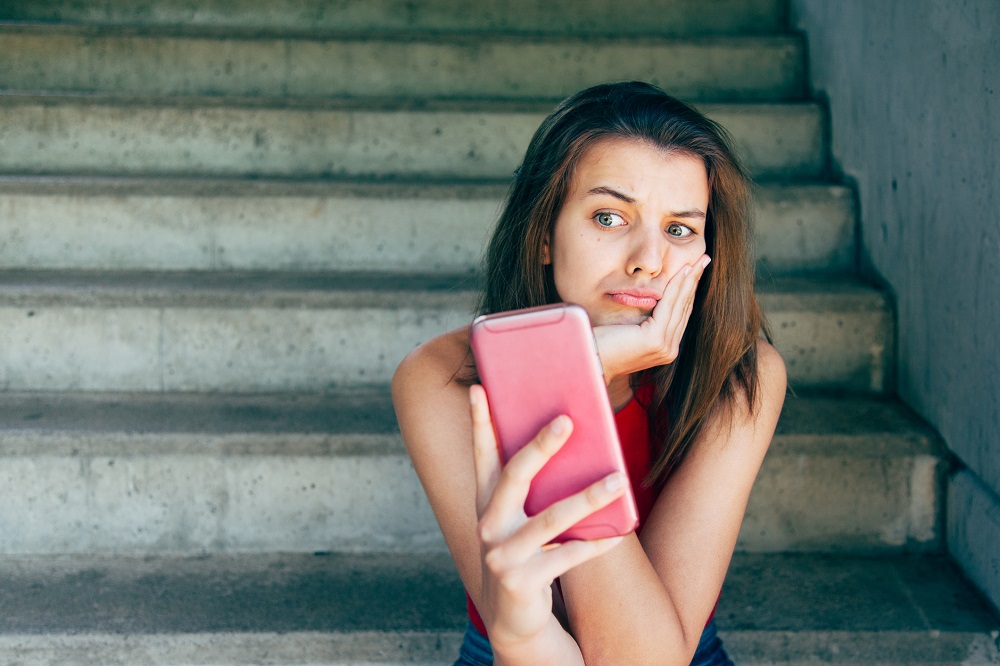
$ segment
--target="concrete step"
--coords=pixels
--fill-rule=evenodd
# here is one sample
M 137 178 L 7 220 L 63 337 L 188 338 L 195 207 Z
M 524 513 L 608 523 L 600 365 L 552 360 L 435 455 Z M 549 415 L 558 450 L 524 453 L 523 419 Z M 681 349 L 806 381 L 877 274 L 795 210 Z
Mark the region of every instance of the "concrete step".
M 673 40 L 659 38 L 446 36 L 418 33 L 401 38 L 360 33 L 352 37 L 309 39 L 297 37 L 183 36 L 109 28 L 14 26 L 0 30 L 0 90 L 91 92 L 142 95 L 284 96 L 294 98 L 323 98 L 332 96 L 414 98 L 559 99 L 598 82 L 639 79 L 659 85 L 678 97 L 706 101 L 767 101 L 798 99 L 805 93 L 804 50 L 799 36 L 710 38 Z
M 403 448 L 386 388 L 296 395 L 2 393 L 0 401 L 0 554 L 269 552 L 443 552 L 443 540 Z M 867 398 L 789 397 L 751 499 L 738 548 L 757 552 L 796 551 L 898 552 L 935 550 L 941 546 L 943 474 L 949 463 L 932 432 L 897 404 Z
M 0 272 L 0 390 L 28 390 L 298 392 L 340 386 L 385 384 L 402 357 L 421 342 L 470 321 L 477 293 L 474 275 L 397 275 L 367 272 L 340 274 L 274 273 L 84 273 L 54 272 Z M 892 312 L 883 293 L 850 279 L 820 278 L 781 278 L 761 285 L 761 298 L 773 328 L 776 346 L 784 355 L 792 385 L 883 392 L 891 370 Z
M 321 32 L 397 30 L 431 30 L 464 33 L 491 32 L 608 35 L 643 35 L 762 34 L 786 29 L 785 4 L 779 0 L 713 0 L 710 12 L 700 0 L 631 0 L 626 13 L 615 0 L 550 0 L 542 3 L 529 0 L 481 0 L 475 3 L 452 0 L 339 0 L 333 4 L 327 0 L 106 0 L 82 2 L 52 2 L 48 0 L 22 0 L 0 4 L 0 20 L 89 24 L 169 27 L 186 26 L 255 30 L 278 30 L 311 34 Z
M 376 268 L 383 272 L 466 272 L 478 268 L 485 239 L 496 218 L 508 184 L 504 182 L 475 184 L 434 181 L 399 183 L 187 179 L 16 178 L 0 178 L 0 269 L 361 271 Z M 772 183 L 763 185 L 757 195 L 757 256 L 763 270 L 776 273 L 803 271 L 849 272 L 854 262 L 854 195 L 845 187 L 819 184 L 785 185 Z
M 0 95 L 0 174 L 243 176 L 307 177 L 330 176 L 508 178 L 521 160 L 530 137 L 550 108 L 550 104 L 498 102 L 380 102 L 334 99 L 304 103 L 282 98 L 232 100 L 15 95 Z M 822 107 L 813 103 L 783 104 L 705 105 L 704 110 L 733 133 L 752 170 L 760 178 L 815 179 L 825 165 Z
M 49 664 L 80 666 L 140 664 L 153 666 L 261 664 L 450 664 L 456 656 L 464 624 L 464 601 L 461 584 L 448 557 L 275 555 L 180 558 L 0 558 L 0 579 L 5 590 L 0 605 L 0 646 L 22 666 Z M 740 664 L 972 665 L 1000 663 L 996 642 L 998 619 L 945 558 L 936 556 L 883 558 L 777 555 L 736 555 L 730 568 L 717 614 L 720 633 L 731 656 Z

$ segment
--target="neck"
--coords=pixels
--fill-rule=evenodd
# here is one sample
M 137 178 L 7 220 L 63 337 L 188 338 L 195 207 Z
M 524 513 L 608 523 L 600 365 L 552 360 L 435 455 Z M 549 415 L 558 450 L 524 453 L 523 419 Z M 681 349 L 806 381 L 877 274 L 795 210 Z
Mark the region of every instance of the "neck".
M 618 412 L 623 408 L 631 401 L 633 394 L 628 375 L 615 378 L 608 384 L 608 394 L 611 405 L 614 412 Z

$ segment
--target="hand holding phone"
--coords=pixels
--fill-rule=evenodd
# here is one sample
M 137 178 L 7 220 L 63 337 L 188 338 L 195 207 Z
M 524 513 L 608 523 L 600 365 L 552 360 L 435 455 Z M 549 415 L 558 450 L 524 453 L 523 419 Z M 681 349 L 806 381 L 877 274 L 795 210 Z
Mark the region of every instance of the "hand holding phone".
M 568 440 L 533 479 L 524 508 L 531 517 L 557 501 L 576 493 L 615 471 L 627 473 L 587 311 L 576 305 L 560 304 L 479 317 L 472 325 L 471 342 L 481 382 L 486 392 L 503 462 L 507 461 L 558 415 L 567 415 L 574 424 Z M 623 496 L 577 523 L 554 540 L 558 542 L 579 539 L 593 540 L 626 534 L 634 530 L 639 521 L 634 498 L 630 489 Z

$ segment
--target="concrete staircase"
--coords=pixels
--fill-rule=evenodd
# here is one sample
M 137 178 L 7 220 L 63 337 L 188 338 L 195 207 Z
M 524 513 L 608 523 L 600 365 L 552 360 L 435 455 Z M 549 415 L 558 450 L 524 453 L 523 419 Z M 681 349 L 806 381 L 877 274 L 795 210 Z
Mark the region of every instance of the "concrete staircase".
M 510 176 L 540 118 L 565 94 L 601 80 L 641 78 L 694 101 L 732 130 L 758 181 L 760 291 L 794 388 L 754 493 L 718 615 L 724 637 L 740 664 L 999 664 L 997 619 L 942 556 L 943 486 L 950 462 L 933 435 L 892 398 L 893 311 L 886 294 L 856 278 L 853 193 L 827 179 L 824 107 L 809 100 L 802 38 L 786 31 L 782 0 L 637 0 L 625 11 L 609 0 L 489 1 L 154 0 L 20 1 L 0 6 L 0 319 L 0 662 L 24 664 L 450 664 L 464 623 L 461 588 L 399 439 L 386 386 L 397 361 L 418 342 L 469 320 L 479 253 Z

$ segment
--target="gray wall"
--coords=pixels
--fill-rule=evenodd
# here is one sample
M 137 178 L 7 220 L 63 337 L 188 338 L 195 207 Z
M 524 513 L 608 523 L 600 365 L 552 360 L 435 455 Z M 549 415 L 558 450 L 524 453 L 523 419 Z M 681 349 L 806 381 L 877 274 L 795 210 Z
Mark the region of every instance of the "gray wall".
M 975 582 L 1000 606 L 1000 0 L 790 0 L 792 26 L 807 32 L 813 89 L 829 98 L 834 167 L 858 184 L 861 216 L 861 267 L 889 284 L 896 299 L 898 316 L 898 390 L 901 398 L 933 425 L 967 468 L 949 480 L 948 549 Z

